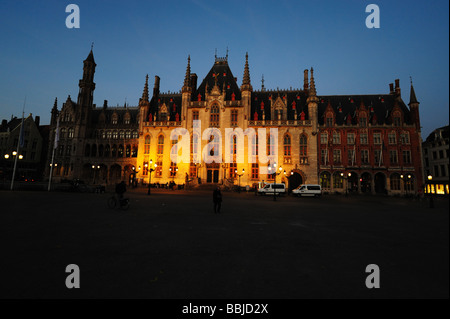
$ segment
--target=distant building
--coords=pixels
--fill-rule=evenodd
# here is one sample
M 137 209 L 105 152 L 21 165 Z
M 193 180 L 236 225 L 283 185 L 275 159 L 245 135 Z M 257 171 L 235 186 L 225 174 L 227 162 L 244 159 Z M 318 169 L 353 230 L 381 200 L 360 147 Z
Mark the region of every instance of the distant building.
M 160 76 L 155 76 L 153 93 L 150 97 L 147 75 L 142 96 L 137 106 L 109 107 L 106 100 L 101 108 L 93 104 L 95 63 L 92 49 L 84 63 L 83 76 L 79 83 L 79 94 L 76 102 L 68 97 L 60 111 L 55 100 L 49 132 L 50 140 L 47 155 L 47 178 L 52 155 L 56 128 L 59 117 L 59 141 L 54 153 L 55 163 L 54 180 L 79 178 L 91 183 L 113 184 L 121 180 L 165 184 L 172 181 L 178 184 L 222 184 L 228 187 L 237 184 L 238 176 L 242 186 L 259 184 L 272 181 L 274 168 L 278 173 L 277 182 L 284 182 L 291 190 L 303 183 L 314 184 L 320 183 L 326 191 L 343 193 L 348 189 L 358 192 L 397 194 L 414 193 L 423 185 L 421 158 L 420 122 L 417 102 L 412 84 L 409 109 L 402 100 L 398 80 L 391 84 L 389 94 L 366 95 L 326 96 L 317 95 L 313 71 L 304 70 L 302 89 L 266 90 L 263 79 L 260 90 L 253 89 L 247 54 L 240 87 L 228 64 L 228 57 L 216 57 L 210 71 L 198 86 L 197 75 L 191 72 L 189 56 L 183 85 L 180 92 L 160 93 Z M 237 140 L 233 137 L 232 146 L 223 144 L 222 158 L 211 163 L 195 163 L 194 158 L 205 150 L 205 146 L 215 144 L 212 136 L 202 136 L 206 128 L 216 129 L 224 138 L 228 129 L 254 130 L 256 135 L 244 141 L 244 161 L 238 163 Z M 187 130 L 190 138 L 190 162 L 174 164 L 170 157 L 172 149 L 179 141 L 172 141 L 169 134 L 176 128 Z M 269 168 L 258 160 L 266 154 L 273 154 L 273 146 L 268 144 L 272 128 L 278 131 L 278 157 L 274 159 L 276 167 Z M 202 130 L 199 135 L 193 124 L 195 120 L 201 121 Z M 266 129 L 266 146 L 259 143 L 263 129 Z M 231 161 L 225 158 L 225 147 L 230 147 Z
M 424 175 L 427 180 L 426 192 L 434 194 L 447 195 L 449 194 L 449 132 L 449 126 L 445 126 L 434 130 L 422 144 L 424 161 Z
M 39 128 L 40 121 L 40 117 L 36 116 L 34 120 L 31 114 L 24 119 L 23 145 L 20 146 L 19 139 L 22 122 L 21 118 L 14 117 L 9 121 L 3 119 L 0 128 L 0 170 L 1 180 L 11 180 L 15 158 L 18 157 L 15 179 L 23 181 L 42 180 L 42 166 L 45 161 L 42 161 L 42 148 L 44 141 Z M 19 151 L 16 155 L 17 149 L 19 143 Z

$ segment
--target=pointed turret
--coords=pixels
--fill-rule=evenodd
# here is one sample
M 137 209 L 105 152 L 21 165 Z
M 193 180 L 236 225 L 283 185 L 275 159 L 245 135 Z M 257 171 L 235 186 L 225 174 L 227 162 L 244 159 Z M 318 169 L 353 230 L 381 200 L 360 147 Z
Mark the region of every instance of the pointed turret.
M 412 81 L 412 78 L 411 81 L 411 86 L 410 97 L 410 101 L 408 105 L 412 106 L 410 105 L 414 103 L 416 104 L 420 104 L 417 100 L 415 92 Z
M 241 89 L 241 91 L 252 91 L 252 88 L 250 78 L 249 66 L 248 61 L 248 51 L 246 54 L 246 59 L 243 78 Z
M 421 132 L 420 120 L 419 113 L 419 104 L 420 104 L 417 100 L 415 92 L 412 81 L 412 78 L 411 81 L 410 101 L 408 105 L 410 106 L 411 116 L 412 121 L 414 122 L 419 133 Z
M 56 124 L 57 119 L 59 112 L 57 106 L 57 98 L 55 98 L 54 105 L 51 111 L 51 124 L 54 125 Z
M 314 76 L 313 71 L 314 71 L 312 67 L 311 68 L 311 76 L 310 81 L 309 96 L 307 100 L 308 104 L 311 100 L 311 102 L 316 102 L 316 104 L 319 100 L 317 96 L 316 97 L 317 92 L 316 92 Z
M 191 79 L 190 71 L 191 73 L 190 64 L 190 54 L 188 57 L 188 62 L 187 66 L 186 71 L 184 82 L 182 89 L 182 92 L 185 93 L 185 92 L 189 93 L 192 91 L 191 86 L 191 82 L 190 77 Z
M 143 92 L 141 100 L 144 102 L 149 102 L 149 97 L 148 80 L 148 73 L 146 76 L 146 79 Z

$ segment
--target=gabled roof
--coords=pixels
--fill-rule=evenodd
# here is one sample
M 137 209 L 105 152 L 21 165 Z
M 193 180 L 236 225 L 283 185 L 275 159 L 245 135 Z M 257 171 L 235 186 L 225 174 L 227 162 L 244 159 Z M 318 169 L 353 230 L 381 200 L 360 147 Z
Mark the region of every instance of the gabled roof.
M 216 82 L 215 76 L 217 76 L 217 85 L 221 92 L 225 83 L 226 100 L 231 100 L 232 94 L 235 93 L 235 99 L 237 100 L 241 99 L 241 92 L 239 87 L 233 75 L 226 59 L 217 59 L 207 75 L 203 80 L 197 90 L 193 89 L 192 100 L 196 101 L 200 93 L 204 101 L 206 85 L 207 84 L 209 93 L 214 86 Z

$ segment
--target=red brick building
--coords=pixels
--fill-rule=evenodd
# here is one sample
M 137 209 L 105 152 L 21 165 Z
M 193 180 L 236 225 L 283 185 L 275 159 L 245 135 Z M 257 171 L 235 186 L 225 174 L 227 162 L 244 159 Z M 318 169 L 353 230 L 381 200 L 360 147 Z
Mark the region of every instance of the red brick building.
M 423 186 L 421 151 L 421 133 L 419 115 L 419 103 L 416 98 L 412 82 L 411 86 L 409 107 L 402 101 L 399 80 L 395 80 L 395 85 L 390 83 L 390 94 L 367 95 L 319 96 L 319 126 L 318 141 L 319 181 L 325 191 L 332 192 L 384 193 L 394 195 L 401 195 L 416 194 Z

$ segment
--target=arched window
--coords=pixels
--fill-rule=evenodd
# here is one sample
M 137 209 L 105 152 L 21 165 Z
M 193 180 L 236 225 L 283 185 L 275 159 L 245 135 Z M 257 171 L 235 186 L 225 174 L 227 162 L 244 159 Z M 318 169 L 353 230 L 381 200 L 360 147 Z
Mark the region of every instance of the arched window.
M 117 155 L 117 146 L 114 144 L 111 149 L 111 157 L 116 157 Z
M 65 128 L 61 128 L 60 131 L 59 137 L 60 139 L 64 139 L 66 136 L 66 130 Z
M 68 138 L 73 138 L 74 136 L 74 128 L 69 128 L 68 131 Z
M 150 135 L 146 135 L 144 141 L 145 141 L 144 144 L 144 154 L 149 154 L 150 152 Z
M 104 155 L 104 149 L 103 145 L 99 145 L 98 152 L 99 157 L 103 157 Z
M 137 145 L 133 145 L 132 150 L 131 157 L 136 158 L 138 153 L 138 149 Z
M 320 184 L 323 189 L 329 189 L 330 187 L 330 173 L 326 172 L 322 172 L 320 175 Z
M 134 139 L 140 138 L 139 137 L 138 131 L 133 131 L 132 136 L 133 140 Z
M 118 148 L 118 152 L 117 156 L 119 157 L 123 157 L 124 153 L 124 147 L 121 143 Z
M 124 131 L 120 131 L 119 134 L 119 139 L 124 139 Z
M 219 125 L 219 121 L 220 111 L 219 106 L 215 104 L 211 107 L 210 116 L 210 127 L 218 127 Z
M 307 140 L 307 136 L 304 134 L 303 133 L 300 137 L 300 164 L 306 164 L 308 163 Z
M 159 135 L 158 137 L 157 152 L 158 155 L 163 155 L 164 151 L 164 137 L 163 135 Z
M 125 155 L 126 157 L 130 157 L 131 155 L 131 145 L 126 145 Z
M 113 131 L 112 136 L 113 139 L 117 139 L 118 137 L 118 132 L 117 131 Z
M 131 137 L 131 131 L 126 131 L 125 133 L 125 137 L 126 139 L 130 139 Z
M 284 159 L 284 163 L 291 163 L 291 137 L 289 134 L 285 134 L 283 139 Z
M 113 125 L 119 124 L 118 123 L 118 117 L 117 113 L 114 113 L 112 116 L 111 121 Z

